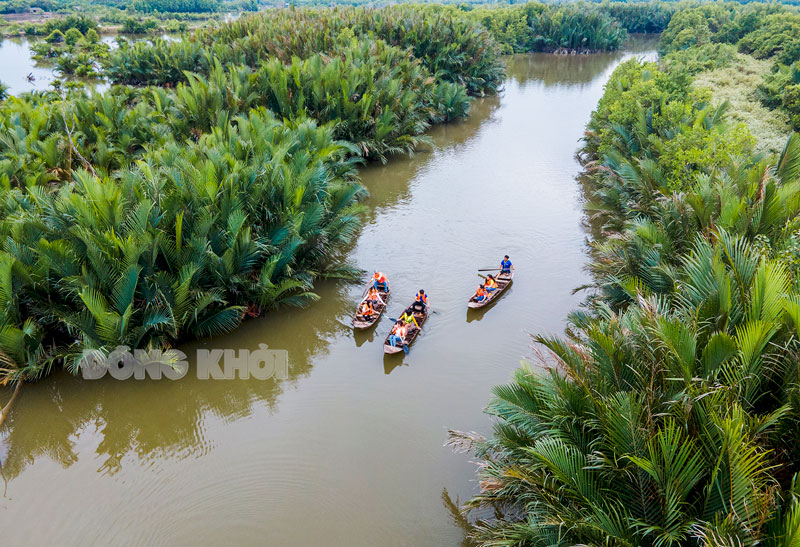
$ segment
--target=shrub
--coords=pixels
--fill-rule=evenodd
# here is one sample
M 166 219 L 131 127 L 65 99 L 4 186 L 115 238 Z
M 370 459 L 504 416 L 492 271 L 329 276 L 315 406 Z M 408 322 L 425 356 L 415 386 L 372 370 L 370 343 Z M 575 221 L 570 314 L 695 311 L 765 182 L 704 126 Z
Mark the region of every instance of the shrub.
M 65 36 L 60 30 L 56 29 L 49 34 L 45 40 L 49 43 L 53 44 L 54 43 L 60 43 L 64 42 Z
M 128 17 L 124 19 L 121 32 L 127 34 L 145 34 L 154 31 L 158 29 L 158 24 L 156 20 L 150 17 L 144 18 L 143 19 L 132 17 Z
M 76 44 L 80 40 L 83 38 L 83 34 L 78 29 L 74 28 L 69 28 L 64 35 L 64 42 L 68 45 L 72 46 Z

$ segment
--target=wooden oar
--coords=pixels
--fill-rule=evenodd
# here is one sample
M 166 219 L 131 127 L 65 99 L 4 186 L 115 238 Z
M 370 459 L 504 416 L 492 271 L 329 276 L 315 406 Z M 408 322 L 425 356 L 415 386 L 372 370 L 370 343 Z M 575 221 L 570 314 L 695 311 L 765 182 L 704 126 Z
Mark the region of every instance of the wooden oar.
M 478 269 L 477 271 L 481 272 L 482 271 L 499 271 L 503 268 L 486 268 L 484 269 Z

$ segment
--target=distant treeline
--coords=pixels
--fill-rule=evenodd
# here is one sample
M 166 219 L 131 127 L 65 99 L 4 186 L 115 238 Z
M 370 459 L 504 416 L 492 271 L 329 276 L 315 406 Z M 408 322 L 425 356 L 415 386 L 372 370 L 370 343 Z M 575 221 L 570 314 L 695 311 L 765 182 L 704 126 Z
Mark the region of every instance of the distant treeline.
M 532 2 L 525 4 L 501 7 L 477 7 L 466 10 L 469 16 L 483 25 L 501 45 L 505 53 L 540 51 L 552 51 L 563 49 L 583 51 L 605 51 L 617 49 L 627 36 L 626 28 L 618 21 L 594 5 L 582 3 L 578 4 L 551 5 Z
M 24 13 L 28 11 L 32 8 L 38 8 L 47 11 L 56 11 L 60 5 L 59 2 L 52 0 L 11 0 L 7 1 L 0 1 L 0 14 Z
M 259 8 L 257 0 L 233 0 L 229 1 L 217 0 L 134 0 L 130 2 L 119 0 L 8 0 L 0 2 L 0 14 L 25 13 L 37 8 L 47 12 L 67 12 L 79 10 L 84 13 L 91 13 L 107 8 L 148 13 L 156 12 L 163 13 L 211 13 L 221 11 L 253 11 Z
M 143 12 L 160 12 L 164 13 L 168 12 L 181 13 L 204 13 L 215 12 L 219 10 L 222 3 L 220 0 L 134 0 L 131 5 L 137 10 Z

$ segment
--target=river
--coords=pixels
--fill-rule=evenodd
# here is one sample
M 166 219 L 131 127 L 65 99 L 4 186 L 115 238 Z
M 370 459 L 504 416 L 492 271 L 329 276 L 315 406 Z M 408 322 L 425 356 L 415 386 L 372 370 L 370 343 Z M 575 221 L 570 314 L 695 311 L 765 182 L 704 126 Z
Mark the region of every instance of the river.
M 32 40 L 23 37 L 5 38 L 0 37 L 0 81 L 7 86 L 9 95 L 19 95 L 26 92 L 48 90 L 50 86 L 59 76 L 52 62 L 35 60 L 31 50 Z M 108 84 L 103 80 L 78 78 L 73 76 L 64 79 L 83 82 L 84 85 L 97 91 L 103 91 L 108 88 Z M 107 44 L 113 49 L 118 47 L 116 35 L 106 34 L 101 37 L 101 41 Z M 152 39 L 148 35 L 126 35 L 125 39 L 134 42 Z M 161 38 L 174 41 L 178 36 L 174 34 L 162 34 Z
M 381 346 L 391 322 L 384 318 L 373 332 L 355 335 L 349 323 L 362 286 L 333 280 L 317 286 L 322 300 L 303 310 L 283 310 L 247 323 L 230 335 L 181 348 L 191 356 L 197 348 L 257 348 L 260 343 L 289 351 L 289 380 L 200 381 L 191 372 L 180 381 L 83 381 L 62 373 L 24 388 L 0 436 L 2 545 L 222 544 L 436 546 L 465 544 L 463 531 L 452 518 L 447 499 L 463 501 L 476 491 L 472 459 L 443 447 L 447 427 L 489 434 L 492 422 L 483 413 L 492 386 L 506 382 L 522 359 L 532 357 L 530 332 L 561 334 L 565 316 L 584 297 L 571 291 L 587 281 L 581 189 L 575 155 L 584 127 L 614 66 L 631 55 L 654 57 L 655 42 L 639 40 L 624 52 L 590 56 L 518 55 L 509 59 L 509 77 L 501 96 L 474 101 L 468 121 L 433 129 L 433 149 L 361 171 L 370 193 L 367 222 L 349 253 L 349 263 L 370 271 L 379 268 L 388 275 L 393 292 L 388 315 L 395 317 L 418 289 L 427 289 L 434 312 L 408 355 L 384 357 Z M 467 313 L 466 301 L 479 282 L 475 269 L 494 265 L 507 253 L 517 268 L 514 284 L 498 302 L 483 312 Z

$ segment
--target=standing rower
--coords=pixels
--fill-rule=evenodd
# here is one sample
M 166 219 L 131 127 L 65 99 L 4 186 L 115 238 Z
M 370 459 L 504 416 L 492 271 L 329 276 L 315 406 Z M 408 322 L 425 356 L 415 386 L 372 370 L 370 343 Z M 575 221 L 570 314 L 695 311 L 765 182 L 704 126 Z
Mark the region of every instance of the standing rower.
M 509 259 L 509 255 L 505 255 L 503 260 L 500 262 L 501 267 L 500 271 L 500 275 L 510 275 L 513 269 L 513 265 Z
M 387 277 L 381 272 L 375 272 L 373 277 L 374 283 L 373 287 L 377 290 L 387 292 L 388 290 Z

